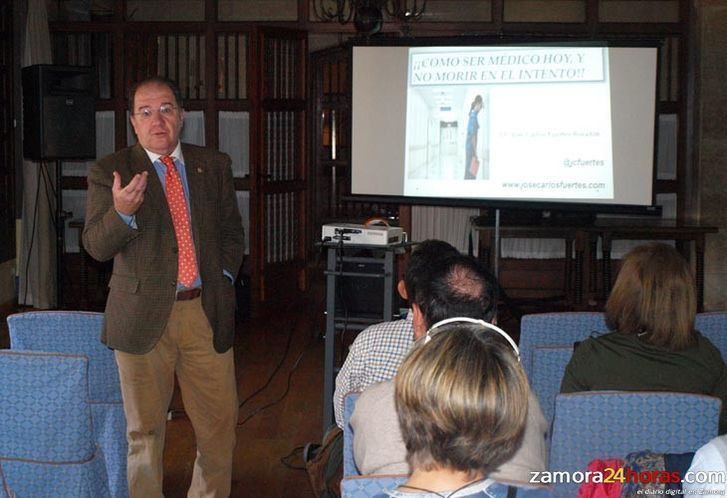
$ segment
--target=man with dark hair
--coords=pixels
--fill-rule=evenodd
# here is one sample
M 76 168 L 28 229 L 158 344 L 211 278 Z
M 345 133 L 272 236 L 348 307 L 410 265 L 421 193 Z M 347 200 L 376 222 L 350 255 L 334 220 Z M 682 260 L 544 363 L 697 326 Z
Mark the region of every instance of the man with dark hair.
M 413 308 L 414 316 L 414 333 L 416 338 L 421 337 L 430 325 L 452 316 L 461 316 L 482 319 L 488 321 L 492 319 L 494 307 L 494 289 L 490 282 L 489 274 L 478 261 L 462 254 L 432 262 L 428 274 L 428 279 L 422 283 L 419 293 L 415 296 Z
M 460 255 L 459 251 L 450 244 L 444 241 L 433 239 L 428 239 L 418 244 L 412 253 L 407 266 L 403 281 L 400 281 L 398 289 L 403 298 L 407 300 L 411 303 L 415 300 L 418 290 L 430 281 L 429 273 L 432 267 L 437 263 L 449 257 Z
M 418 289 L 412 305 L 413 338 L 418 339 L 424 337 L 431 326 L 444 319 L 456 317 L 466 317 L 488 321 L 492 320 L 493 300 L 493 287 L 488 272 L 473 258 L 461 255 L 455 255 L 434 262 L 430 265 L 426 281 Z M 354 460 L 362 474 L 408 473 L 409 469 L 406 459 L 406 449 L 402 439 L 394 403 L 394 381 L 389 380 L 371 386 L 361 394 L 350 422 L 354 435 Z M 530 391 L 528 401 L 528 410 L 525 434 L 521 444 L 514 456 L 492 474 L 493 479 L 528 481 L 532 471 L 544 471 L 547 467 L 547 453 L 545 443 L 548 426 L 535 396 Z
M 352 343 L 345 361 L 337 376 L 334 397 L 335 418 L 339 427 L 343 427 L 343 398 L 348 392 L 361 391 L 372 384 L 390 379 L 395 375 L 399 364 L 410 349 L 413 339 L 412 315 L 410 311 L 404 319 L 372 325 L 361 332 Z M 414 302 L 421 286 L 429 280 L 429 272 L 436 262 L 459 254 L 456 248 L 441 240 L 425 240 L 417 245 L 412 252 L 404 277 L 398 284 L 399 294 L 410 303 Z
M 115 351 L 127 423 L 129 496 L 133 498 L 162 498 L 163 456 L 167 412 L 177 376 L 186 412 L 192 423 L 197 441 L 197 456 L 188 497 L 229 497 L 238 408 L 233 350 L 235 300 L 233 282 L 243 259 L 243 231 L 233 184 L 230 157 L 219 152 L 179 142 L 184 116 L 180 93 L 174 82 L 155 76 L 136 84 L 130 94 L 130 119 L 139 143 L 95 162 L 89 170 L 86 220 L 83 236 L 84 247 L 96 260 L 114 260 L 101 340 Z

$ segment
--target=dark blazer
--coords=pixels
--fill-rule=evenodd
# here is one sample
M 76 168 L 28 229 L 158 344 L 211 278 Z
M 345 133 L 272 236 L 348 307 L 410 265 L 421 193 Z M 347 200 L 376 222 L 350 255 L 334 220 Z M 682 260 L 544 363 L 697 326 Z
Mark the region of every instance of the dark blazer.
M 177 279 L 177 244 L 167 201 L 156 171 L 144 149 L 138 144 L 99 160 L 91 166 L 88 176 L 88 194 L 83 241 L 85 250 L 100 262 L 114 258 L 114 266 L 109 285 L 110 290 L 106 306 L 102 342 L 114 349 L 135 354 L 146 353 L 152 349 L 164 331 L 175 299 Z M 235 299 L 233 286 L 223 273 L 223 269 L 236 276 L 242 261 L 244 236 L 233 183 L 230 158 L 223 153 L 187 144 L 182 144 L 190 198 L 192 228 L 198 264 L 203 286 L 202 304 L 214 333 L 214 347 L 219 353 L 228 350 L 233 345 Z M 114 209 L 111 189 L 114 169 L 120 173 L 122 187 L 136 174 L 148 170 L 148 184 L 143 202 L 136 214 L 137 230 L 127 226 Z

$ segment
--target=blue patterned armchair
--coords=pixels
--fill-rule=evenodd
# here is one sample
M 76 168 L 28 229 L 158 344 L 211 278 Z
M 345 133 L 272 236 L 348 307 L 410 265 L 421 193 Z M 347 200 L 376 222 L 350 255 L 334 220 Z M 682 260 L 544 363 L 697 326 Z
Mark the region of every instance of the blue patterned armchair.
M 584 472 L 591 461 L 597 458 L 623 458 L 629 453 L 645 450 L 661 453 L 680 453 L 693 452 L 717 435 L 721 401 L 717 398 L 698 394 L 663 392 L 636 392 L 592 391 L 557 395 L 552 433 L 549 467 L 551 471 Z M 577 495 L 578 483 L 556 485 L 557 496 L 570 498 Z
M 546 420 L 552 423 L 555 406 L 555 398 L 560 392 L 560 387 L 566 367 L 572 356 L 573 346 L 541 346 L 534 348 L 532 356 L 532 371 L 530 381 L 533 392 L 537 397 Z
M 361 475 L 355 463 L 353 452 L 353 432 L 350 424 L 350 420 L 355 408 L 356 402 L 360 396 L 360 392 L 352 392 L 345 395 L 344 400 L 343 423 L 343 477 Z
M 14 494 L 7 483 L 3 471 L 1 463 L 0 464 L 0 498 L 15 498 Z
M 79 354 L 86 355 L 89 359 L 89 397 L 90 401 L 118 402 L 122 401 L 119 377 L 113 351 L 100 342 L 103 320 L 103 313 L 72 311 L 38 311 L 14 314 L 7 317 L 11 345 L 11 349 Z
M 127 460 L 126 421 L 121 396 L 120 381 L 113 351 L 100 342 L 103 319 L 103 313 L 72 311 L 39 311 L 14 314 L 7 318 L 12 350 L 20 350 L 78 354 L 85 355 L 89 361 L 89 400 L 91 407 L 96 441 L 103 452 L 112 496 L 116 498 L 126 498 L 128 494 L 126 471 Z
M 377 495 L 387 490 L 393 489 L 406 481 L 407 475 L 366 475 L 364 476 L 352 476 L 344 477 L 341 483 L 341 490 L 342 498 L 369 498 Z
M 21 497 L 46 498 L 104 498 L 110 496 L 103 457 L 95 443 L 88 396 L 88 360 L 82 356 L 9 351 L 0 351 L 0 421 L 0 463 L 8 488 Z
M 695 320 L 695 328 L 711 341 L 719 350 L 722 356 L 723 360 L 727 359 L 727 312 L 722 311 L 720 312 L 706 312 L 697 314 Z
M 581 341 L 591 336 L 594 332 L 598 334 L 608 332 L 603 313 L 597 312 L 558 312 L 554 313 L 530 314 L 522 317 L 519 345 L 522 365 L 530 380 L 532 376 L 532 356 L 534 348 L 540 346 L 573 346 L 574 342 Z

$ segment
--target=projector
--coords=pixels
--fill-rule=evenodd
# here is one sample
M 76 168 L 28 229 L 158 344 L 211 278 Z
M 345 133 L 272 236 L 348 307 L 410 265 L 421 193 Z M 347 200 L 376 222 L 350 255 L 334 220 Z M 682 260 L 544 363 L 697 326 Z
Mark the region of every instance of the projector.
M 322 242 L 328 242 L 350 244 L 384 246 L 402 243 L 406 241 L 406 233 L 399 227 L 395 227 L 376 225 L 365 225 L 345 223 L 323 225 L 322 230 Z

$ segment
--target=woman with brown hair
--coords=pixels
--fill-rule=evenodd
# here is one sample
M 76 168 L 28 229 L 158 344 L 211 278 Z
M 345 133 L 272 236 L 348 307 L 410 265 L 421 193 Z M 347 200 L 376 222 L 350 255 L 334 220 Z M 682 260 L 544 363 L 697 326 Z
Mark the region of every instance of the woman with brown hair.
M 516 345 L 506 333 L 484 321 L 461 317 L 447 319 L 434 325 L 415 345 L 399 368 L 395 382 L 395 403 L 411 473 L 407 481 L 396 489 L 387 492 L 386 496 L 397 498 L 430 498 L 434 497 L 463 498 L 504 498 L 512 496 L 523 498 L 551 498 L 551 490 L 492 481 L 487 476 L 515 453 L 523 436 L 528 410 L 528 381 L 518 361 L 519 355 Z
M 693 328 L 696 311 L 695 287 L 689 265 L 673 247 L 660 243 L 652 243 L 636 247 L 627 254 L 605 307 L 606 323 L 613 332 L 597 337 L 591 337 L 578 345 L 566 369 L 561 386 L 561 392 L 572 392 L 598 390 L 662 391 L 685 392 L 710 395 L 722 398 L 724 408 L 727 401 L 727 369 L 718 350 L 710 341 Z M 727 432 L 726 412 L 723 408 L 720 424 L 720 433 Z

